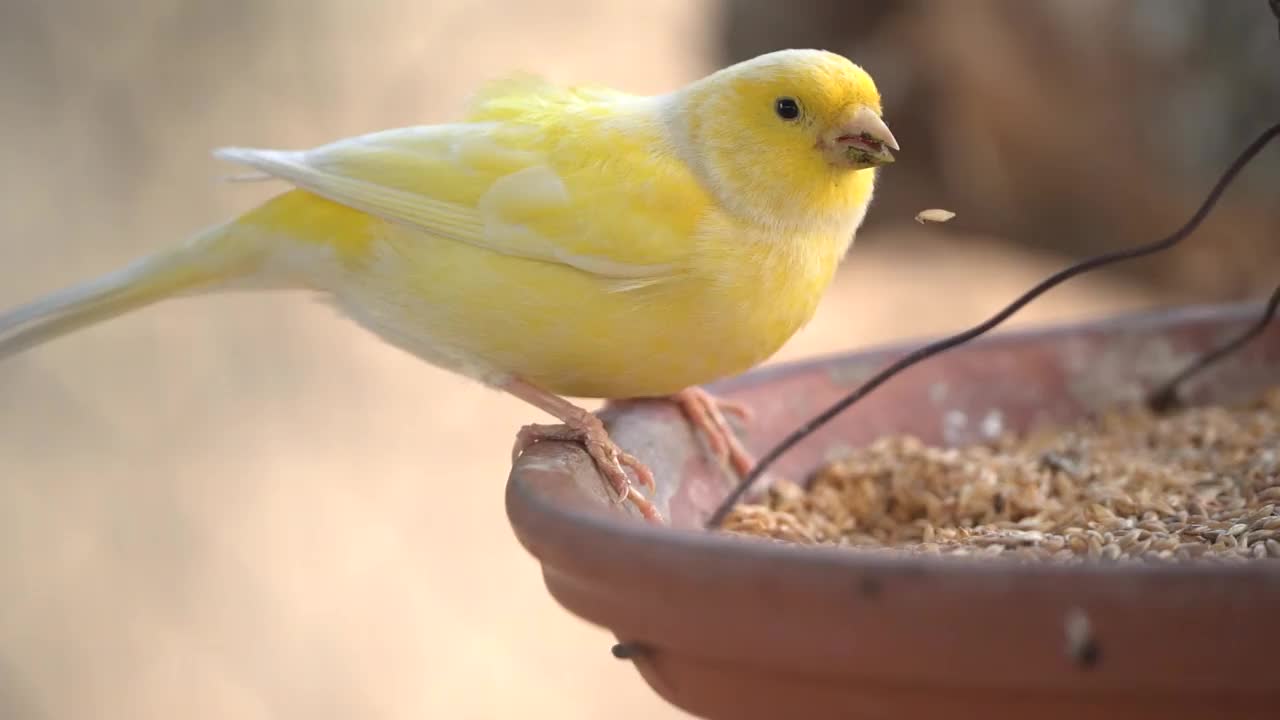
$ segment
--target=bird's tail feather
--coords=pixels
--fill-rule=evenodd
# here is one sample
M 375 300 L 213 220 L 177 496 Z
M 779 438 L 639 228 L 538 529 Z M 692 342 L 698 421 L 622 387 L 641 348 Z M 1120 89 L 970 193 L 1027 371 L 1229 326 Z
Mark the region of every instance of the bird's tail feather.
M 84 327 L 106 320 L 170 297 L 216 289 L 228 282 L 252 273 L 262 258 L 261 246 L 237 235 L 234 225 L 222 225 L 213 228 L 168 251 L 147 257 L 108 275 L 57 292 L 28 304 L 0 314 L 0 360 Z

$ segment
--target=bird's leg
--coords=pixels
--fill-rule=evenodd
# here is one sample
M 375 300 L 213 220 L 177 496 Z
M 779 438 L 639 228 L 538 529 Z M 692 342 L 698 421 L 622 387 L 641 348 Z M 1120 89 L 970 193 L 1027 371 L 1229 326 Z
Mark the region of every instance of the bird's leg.
M 739 402 L 720 398 L 699 387 L 691 387 L 663 398 L 676 404 L 692 425 L 706 437 L 712 453 L 719 462 L 726 463 L 741 476 L 745 476 L 754 465 L 754 459 L 741 443 L 726 418 L 725 413 L 734 415 L 744 422 L 750 422 L 752 412 L 748 406 Z
M 549 413 L 562 421 L 564 425 L 527 425 L 519 431 L 513 450 L 513 460 L 532 444 L 543 440 L 580 441 L 618 497 L 618 503 L 629 500 L 646 519 L 656 522 L 662 522 L 662 516 L 654 505 L 633 487 L 624 467 L 631 468 L 640 484 L 651 490 L 655 489 L 654 477 L 648 467 L 637 458 L 618 447 L 609 436 L 601 420 L 595 415 L 559 397 L 520 380 L 512 380 L 502 386 L 505 391 Z

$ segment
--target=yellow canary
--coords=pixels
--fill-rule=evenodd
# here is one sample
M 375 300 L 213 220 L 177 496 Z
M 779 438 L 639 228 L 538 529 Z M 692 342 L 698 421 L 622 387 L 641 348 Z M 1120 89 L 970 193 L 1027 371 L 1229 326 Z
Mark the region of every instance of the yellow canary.
M 292 186 L 253 210 L 108 275 L 0 315 L 0 358 L 84 326 L 166 298 L 225 289 L 311 289 L 384 340 L 425 360 L 520 397 L 565 423 L 524 427 L 516 451 L 547 438 L 581 440 L 621 500 L 629 498 L 646 517 L 658 519 L 656 508 L 633 487 L 623 465 L 652 488 L 650 471 L 612 442 L 598 419 L 562 396 L 620 399 L 668 396 L 706 433 L 715 452 L 743 473 L 752 463 L 721 414 L 722 404 L 696 386 L 744 371 L 768 358 L 812 316 L 868 209 L 878 166 L 892 162 L 897 143 L 882 118 L 881 98 L 870 75 L 844 57 L 819 50 L 783 50 L 732 65 L 667 94 L 641 97 L 602 87 L 562 87 L 523 75 L 497 82 L 479 92 L 465 118 L 458 123 L 385 130 L 305 150 L 221 149 L 216 156 L 253 168 L 255 178 L 284 181 Z

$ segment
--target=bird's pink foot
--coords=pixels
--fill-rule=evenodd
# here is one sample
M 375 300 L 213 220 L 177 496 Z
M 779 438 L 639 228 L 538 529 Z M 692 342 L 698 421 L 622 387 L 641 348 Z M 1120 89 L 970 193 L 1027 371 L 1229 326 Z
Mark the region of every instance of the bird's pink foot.
M 524 427 L 519 431 L 513 453 L 513 459 L 534 443 L 545 440 L 557 440 L 581 443 L 617 496 L 617 502 L 630 501 L 647 520 L 662 522 L 662 516 L 653 503 L 635 489 L 624 468 L 630 468 L 641 485 L 651 490 L 655 488 L 655 481 L 651 471 L 637 458 L 618 447 L 609 437 L 603 425 L 595 415 L 587 413 L 585 417 L 591 419 L 571 424 L 555 425 L 532 424 Z
M 669 399 L 678 405 L 693 426 L 702 432 L 707 439 L 713 454 L 721 463 L 726 462 L 741 476 L 746 475 L 754 465 L 754 459 L 741 443 L 726 418 L 725 413 L 734 415 L 744 422 L 749 422 L 752 416 L 751 408 L 739 402 L 719 398 L 698 387 L 691 387 L 672 395 Z
M 638 483 L 651 491 L 656 489 L 654 477 L 650 469 L 637 458 L 621 449 L 610 437 L 601 420 L 595 415 L 556 396 L 548 394 L 522 383 L 513 383 L 505 389 L 513 394 L 529 401 L 555 415 L 565 423 L 560 425 L 531 424 L 519 430 L 513 450 L 513 460 L 534 443 L 545 440 L 555 440 L 581 443 L 617 496 L 617 503 L 628 501 L 649 521 L 661 524 L 663 517 L 654 504 L 634 488 L 625 468 L 631 468 Z

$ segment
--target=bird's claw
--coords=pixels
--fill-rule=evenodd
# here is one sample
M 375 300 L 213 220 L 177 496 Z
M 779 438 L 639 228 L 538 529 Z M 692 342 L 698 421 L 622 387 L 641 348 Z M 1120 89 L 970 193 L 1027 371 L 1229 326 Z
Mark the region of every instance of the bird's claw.
M 633 455 L 624 451 L 614 443 L 598 418 L 592 414 L 584 412 L 580 422 L 560 425 L 527 425 L 519 431 L 513 451 L 513 460 L 534 443 L 546 440 L 557 440 L 581 443 L 615 494 L 615 505 L 629 501 L 649 521 L 662 523 L 662 516 L 652 502 L 635 489 L 625 469 L 629 467 L 634 472 L 637 482 L 651 491 L 656 489 L 655 479 L 648 467 Z
M 694 427 L 702 431 L 708 442 L 711 452 L 719 462 L 729 464 L 738 475 L 745 476 L 754 465 L 754 459 L 742 444 L 725 417 L 725 413 L 732 414 L 745 423 L 753 418 L 752 410 L 741 402 L 719 398 L 698 387 L 691 387 L 671 396 L 671 400 L 677 404 Z

